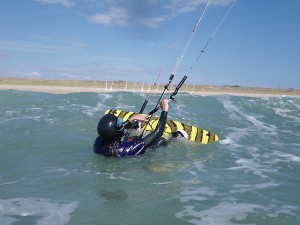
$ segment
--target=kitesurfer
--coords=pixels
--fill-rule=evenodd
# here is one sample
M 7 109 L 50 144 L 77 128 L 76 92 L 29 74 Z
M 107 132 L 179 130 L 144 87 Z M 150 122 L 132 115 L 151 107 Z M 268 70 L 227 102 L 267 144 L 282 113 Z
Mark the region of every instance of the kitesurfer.
M 107 156 L 114 156 L 119 157 L 131 155 L 139 155 L 144 153 L 151 145 L 156 144 L 157 140 L 160 140 L 164 130 L 167 121 L 168 107 L 169 109 L 168 99 L 162 99 L 160 102 L 160 107 L 162 110 L 158 123 L 154 131 L 153 131 L 146 136 L 142 138 L 135 138 L 131 140 L 126 137 L 127 129 L 131 128 L 133 121 L 137 121 L 136 120 L 144 122 L 145 120 L 145 115 L 139 114 L 134 115 L 126 121 L 124 122 L 112 114 L 108 114 L 103 116 L 100 120 L 98 124 L 97 129 L 99 135 L 96 139 L 94 143 L 94 153 L 101 154 Z

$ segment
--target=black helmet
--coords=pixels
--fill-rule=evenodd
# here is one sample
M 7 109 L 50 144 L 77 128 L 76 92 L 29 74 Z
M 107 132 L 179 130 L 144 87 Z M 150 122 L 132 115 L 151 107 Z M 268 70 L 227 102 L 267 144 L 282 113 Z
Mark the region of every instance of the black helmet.
M 121 119 L 112 114 L 106 114 L 108 115 L 104 115 L 100 120 L 97 127 L 97 131 L 100 137 L 101 136 L 102 137 L 104 142 L 109 143 L 111 143 L 116 141 L 124 136 L 125 132 L 125 130 Z

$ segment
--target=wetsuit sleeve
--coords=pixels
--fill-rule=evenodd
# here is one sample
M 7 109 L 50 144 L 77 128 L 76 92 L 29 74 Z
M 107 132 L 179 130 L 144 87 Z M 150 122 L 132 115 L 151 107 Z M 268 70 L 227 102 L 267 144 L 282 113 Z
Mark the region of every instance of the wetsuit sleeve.
M 120 143 L 114 143 L 107 145 L 103 144 L 103 141 L 100 136 L 98 136 L 95 141 L 94 146 L 94 152 L 98 154 L 101 154 L 107 156 L 112 156 L 121 157 L 131 155 L 139 155 L 144 153 L 145 151 L 144 144 L 144 140 L 139 138 L 135 139 L 132 141 L 124 141 Z
M 162 135 L 164 131 L 167 120 L 167 116 L 168 112 L 166 111 L 162 111 L 160 117 L 159 121 L 154 131 L 153 131 L 145 137 L 143 138 L 144 140 L 145 145 L 145 149 L 146 149 L 155 141 L 159 139 Z

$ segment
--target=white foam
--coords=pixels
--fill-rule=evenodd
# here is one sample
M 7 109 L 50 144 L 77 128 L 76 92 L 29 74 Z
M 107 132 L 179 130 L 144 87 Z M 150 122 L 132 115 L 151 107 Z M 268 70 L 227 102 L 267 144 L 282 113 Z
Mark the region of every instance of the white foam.
M 27 178 L 28 177 L 23 177 L 21 178 L 13 181 L 3 182 L 5 183 L 0 183 L 0 186 L 8 185 L 17 183 Z
M 289 109 L 283 108 L 274 108 L 274 110 L 275 114 L 276 114 L 282 117 L 287 118 L 296 119 L 294 120 L 299 121 L 300 118 L 296 116 L 290 116 L 289 113 L 293 113 L 293 111 Z
M 271 124 L 268 124 L 261 121 L 256 117 L 244 114 L 244 117 L 250 122 L 255 125 L 256 128 L 261 131 L 263 130 L 267 131 L 267 132 L 272 134 L 276 134 L 276 131 L 277 127 Z
M 279 213 L 280 214 L 287 214 L 295 216 L 297 214 L 292 211 L 300 210 L 298 209 L 300 208 L 295 206 L 289 205 L 283 205 L 280 210 L 275 213 L 275 217 L 277 217 Z
M 107 109 L 107 105 L 106 107 L 105 102 L 114 97 L 110 94 L 102 93 L 98 95 L 100 100 L 98 101 L 96 106 L 94 107 L 83 105 L 81 106 L 85 109 L 83 109 L 83 113 L 84 113 L 89 116 L 93 116 L 94 114 L 98 114 L 99 112 Z
M 221 99 L 221 102 L 226 110 L 229 112 L 229 116 L 232 120 L 236 121 L 240 121 L 241 119 L 236 113 L 240 112 L 239 111 L 239 108 L 237 106 L 233 105 L 233 102 L 228 99 L 231 97 L 227 96 L 223 96 Z
M 251 122 L 249 123 L 255 126 L 252 126 L 248 125 L 248 128 L 250 128 L 253 130 L 259 130 L 257 131 L 261 132 L 265 131 L 268 135 L 269 134 L 273 135 L 277 133 L 277 129 L 274 125 L 263 122 L 259 120 L 259 115 L 256 116 L 252 115 L 248 115 L 247 113 L 243 112 L 242 108 L 237 106 L 230 100 L 228 96 L 227 97 L 227 98 L 221 100 L 225 109 L 229 112 L 229 116 L 232 120 L 241 122 L 242 124 L 246 121 Z
M 34 107 L 30 108 L 30 110 L 42 110 L 42 108 L 37 107 Z
M 155 182 L 152 184 L 157 185 L 168 185 L 173 183 L 171 182 Z
M 284 118 L 292 119 L 294 123 L 295 122 L 300 122 L 300 116 L 299 111 L 300 107 L 299 102 L 299 98 L 290 99 L 288 98 L 283 98 L 285 97 L 276 99 L 276 102 L 274 99 L 266 104 L 270 105 L 269 106 L 274 112 L 276 114 Z
M 83 108 L 82 112 L 89 116 L 93 116 L 94 114 L 99 112 L 100 111 L 104 109 L 103 105 L 99 103 L 98 102 L 96 107 L 93 107 L 84 105 L 80 105 L 81 108 Z
M 183 204 L 184 203 L 191 201 L 202 201 L 207 199 L 206 195 L 207 196 L 214 196 L 219 195 L 216 191 L 211 188 L 207 187 L 202 187 L 193 189 L 189 190 L 186 190 L 181 192 L 180 200 Z
M 208 199 L 205 197 L 203 197 L 195 195 L 191 195 L 189 196 L 180 197 L 180 201 L 183 203 L 185 203 L 191 201 L 203 201 Z
M 236 162 L 239 166 L 228 168 L 225 170 L 242 170 L 246 173 L 252 172 L 254 174 L 264 179 L 266 179 L 268 176 L 264 174 L 266 173 L 274 173 L 278 172 L 277 169 L 273 168 L 267 168 L 266 166 L 258 164 L 255 160 L 256 159 L 239 158 Z
M 196 210 L 196 206 L 185 206 L 183 211 L 176 213 L 175 216 L 181 219 L 194 217 L 191 219 L 187 219 L 188 222 L 197 225 L 230 225 L 237 224 L 232 222 L 233 220 L 242 221 L 246 219 L 250 213 L 255 213 L 255 209 L 260 209 L 264 210 L 265 208 L 259 205 L 242 203 L 228 202 L 222 202 L 216 206 L 206 210 Z
M 219 144 L 226 145 L 233 144 L 233 140 L 230 138 L 228 137 L 224 139 L 219 141 L 221 143 Z
M 230 190 L 230 193 L 239 193 L 251 191 L 256 190 L 265 189 L 267 188 L 279 186 L 280 185 L 274 182 L 275 181 L 271 181 L 269 182 L 254 184 L 237 184 L 232 186 L 236 188 L 239 190 Z
M 17 120 L 33 120 L 40 121 L 40 118 L 43 118 L 43 116 L 28 116 L 24 115 L 26 116 L 14 117 L 16 118 L 10 118 L 2 120 L 0 120 L 0 123 L 6 123 Z
M 21 113 L 18 111 L 5 111 L 4 114 L 5 116 L 9 116 L 18 115 Z
M 125 102 L 119 101 L 118 102 L 116 107 L 114 107 L 114 108 L 126 111 L 126 110 L 131 111 L 135 109 L 135 106 L 126 104 L 123 103 Z
M 195 168 L 199 171 L 203 171 L 204 169 L 204 163 L 200 161 L 195 162 L 193 164 L 194 168 Z
M 244 129 L 231 127 L 232 128 L 227 128 L 228 131 L 226 135 L 226 138 L 222 140 L 220 140 L 220 144 L 225 145 L 230 145 L 230 149 L 233 150 L 237 149 L 237 148 L 241 147 L 241 145 L 237 143 L 240 143 L 240 140 L 248 136 L 249 135 L 249 131 L 248 129 Z
M 18 221 L 22 221 L 22 217 L 32 216 L 31 220 L 35 218 L 35 225 L 65 225 L 70 221 L 71 217 L 71 213 L 77 208 L 78 204 L 77 202 L 55 202 L 51 200 L 47 199 L 39 198 L 32 198 L 27 198 L 0 199 L 0 217 L 1 225 L 10 225 Z
M 127 180 L 129 181 L 133 180 L 133 179 L 120 176 L 118 176 L 112 173 L 106 173 L 100 172 L 96 172 L 97 175 L 106 175 L 108 179 L 115 180 Z
M 113 98 L 112 94 L 106 93 L 99 93 L 98 96 L 99 96 L 101 101 L 104 102 L 109 99 Z
M 281 158 L 281 161 L 286 161 L 291 162 L 289 161 L 296 162 L 300 162 L 300 157 L 298 156 L 292 155 L 294 154 L 283 153 L 278 151 L 274 151 L 274 152 L 277 156 Z M 279 159 L 278 161 L 280 161 Z
M 66 169 L 62 168 L 52 168 L 54 169 L 49 169 L 44 172 L 55 172 L 64 173 L 64 176 L 66 176 L 70 174 L 70 171 Z

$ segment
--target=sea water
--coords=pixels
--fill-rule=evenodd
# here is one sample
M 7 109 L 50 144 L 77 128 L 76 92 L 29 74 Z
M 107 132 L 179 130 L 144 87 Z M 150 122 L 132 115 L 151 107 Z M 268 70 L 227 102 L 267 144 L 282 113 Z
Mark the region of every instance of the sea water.
M 106 109 L 119 109 L 138 112 L 145 99 L 149 100 L 145 112 L 152 110 L 161 94 L 148 94 L 120 92 L 110 93 L 89 93 L 55 94 L 15 91 L 0 91 L 0 225 L 25 225 L 29 224 L 46 225 L 95 225 L 151 225 L 156 224 L 173 225 L 198 224 L 209 225 L 254 224 L 293 225 L 300 224 L 300 98 L 291 97 L 254 98 L 224 95 L 214 96 L 196 96 L 182 92 L 176 96 L 177 103 L 170 103 L 169 117 L 219 134 L 220 141 L 206 145 L 179 142 L 156 150 L 150 150 L 138 157 L 108 158 L 93 153 L 93 142 L 97 135 L 96 126 Z

